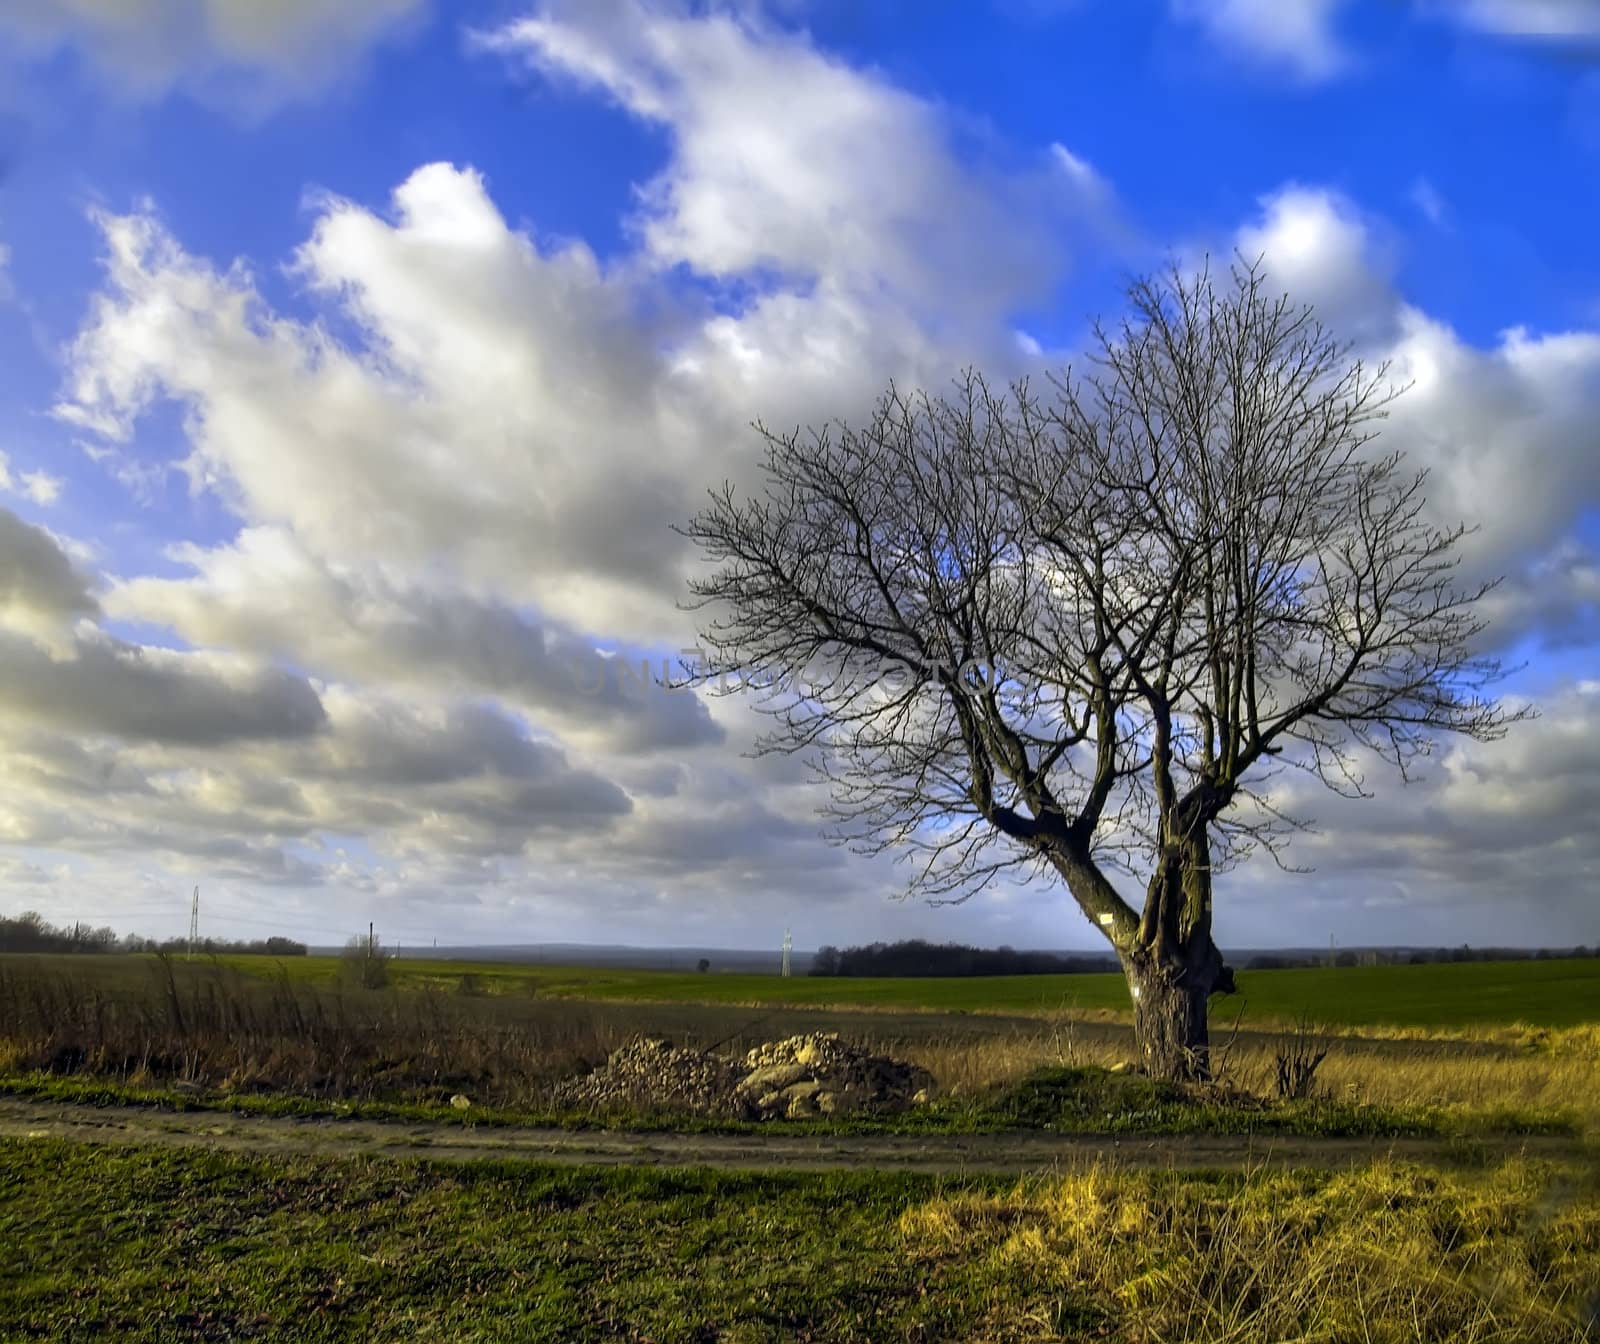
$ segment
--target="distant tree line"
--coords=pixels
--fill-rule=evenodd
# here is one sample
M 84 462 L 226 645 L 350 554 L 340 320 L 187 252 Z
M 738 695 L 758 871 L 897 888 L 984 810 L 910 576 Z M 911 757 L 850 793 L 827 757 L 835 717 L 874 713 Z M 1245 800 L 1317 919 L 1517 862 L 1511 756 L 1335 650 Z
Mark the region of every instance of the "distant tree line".
M 946 977 L 1045 974 L 1103 973 L 1117 969 L 1111 958 L 1092 954 L 1070 956 L 1040 951 L 1019 951 L 1009 947 L 987 949 L 954 943 L 934 944 L 921 939 L 842 948 L 826 944 L 815 953 L 809 974 L 813 976 L 869 977 Z M 1473 948 L 1465 945 L 1451 948 L 1340 949 L 1331 953 L 1303 951 L 1265 952 L 1248 957 L 1243 966 L 1250 970 L 1299 969 L 1333 965 L 1337 967 L 1583 958 L 1600 955 L 1600 949 L 1581 945 L 1570 949 Z
M 1089 973 L 1102 973 L 1116 968 L 1112 958 L 1094 955 L 1071 957 L 1043 951 L 1019 951 L 1006 946 L 989 950 L 955 943 L 933 944 L 920 939 L 843 948 L 827 945 L 818 949 L 810 969 L 811 976 L 876 977 L 945 977 Z
M 1333 952 L 1274 952 L 1257 954 L 1246 961 L 1244 967 L 1251 970 L 1298 969 L 1322 966 L 1350 967 L 1388 965 L 1418 965 L 1457 962 L 1486 962 L 1586 958 L 1600 954 L 1600 949 L 1581 945 L 1568 949 L 1474 948 L 1465 945 L 1451 948 L 1424 948 L 1340 949 Z
M 185 938 L 153 939 L 134 934 L 124 937 L 108 926 L 93 928 L 81 923 L 59 926 L 52 925 L 36 912 L 29 911 L 14 917 L 0 916 L 0 952 L 19 953 L 110 953 L 186 952 L 189 945 Z M 256 954 L 279 956 L 305 956 L 308 951 L 307 945 L 289 938 L 274 936 L 262 939 L 237 941 L 209 938 L 197 942 L 194 950 L 207 953 Z

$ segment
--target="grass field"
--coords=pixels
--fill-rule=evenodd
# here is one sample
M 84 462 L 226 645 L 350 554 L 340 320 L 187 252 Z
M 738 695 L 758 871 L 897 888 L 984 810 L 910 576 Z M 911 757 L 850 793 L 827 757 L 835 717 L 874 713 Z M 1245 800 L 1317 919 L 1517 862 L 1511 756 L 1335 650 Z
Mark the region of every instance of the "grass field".
M 1021 1182 L 912 1176 L 558 1168 L 522 1161 L 442 1163 L 374 1156 L 245 1155 L 206 1149 L 138 1149 L 37 1137 L 0 1141 L 0 1239 L 13 1272 L 0 1276 L 0 1338 L 78 1340 L 1067 1340 L 1537 1344 L 1599 1339 L 1600 1197 L 1594 1168 L 1504 1160 L 1513 1132 L 1600 1133 L 1600 966 L 1565 960 L 1245 974 L 1246 1022 L 1221 1053 L 1226 1086 L 1193 1090 L 1107 1070 L 1131 1052 L 1122 984 L 1108 977 L 873 981 L 625 972 L 412 960 L 393 964 L 387 988 L 354 985 L 333 959 L 168 962 L 132 957 L 0 957 L 0 1091 L 56 1102 L 392 1119 L 435 1143 L 441 1128 L 552 1124 L 741 1128 L 701 1116 L 552 1112 L 553 1082 L 590 1068 L 631 1035 L 647 1031 L 731 1053 L 795 1031 L 833 1030 L 931 1071 L 941 1098 L 904 1115 L 743 1124 L 810 1144 L 871 1132 L 920 1146 L 929 1134 L 1149 1134 L 1293 1136 L 1315 1155 L 1332 1135 L 1474 1135 L 1429 1144 L 1431 1168 L 1382 1162 L 1341 1172 L 1255 1169 L 1232 1175 L 1102 1169 Z M 1280 1101 L 1271 1088 L 1279 1023 L 1305 1011 L 1339 1025 L 1309 1100 Z
M 485 992 L 613 1001 L 890 1008 L 956 1012 L 1067 1013 L 1128 1013 L 1126 982 L 1116 974 L 916 979 L 806 977 L 529 966 L 525 964 L 398 959 L 389 966 L 397 985 L 455 990 L 465 978 Z M 1331 1026 L 1409 1026 L 1448 1029 L 1517 1024 L 1563 1028 L 1600 1020 L 1600 958 L 1239 972 L 1239 996 L 1214 1003 L 1219 1018 L 1230 1019 L 1242 1009 L 1247 1022 L 1288 1023 L 1304 1015 Z M 292 976 L 330 984 L 340 972 L 337 957 L 284 959 L 239 957 L 222 959 L 244 971 L 283 971 Z
M 130 957 L 0 957 L 0 1084 L 40 1097 L 85 1088 L 136 1101 L 177 1087 L 220 1104 L 316 1112 L 335 1102 L 394 1108 L 438 1108 L 465 1092 L 484 1119 L 568 1123 L 552 1097 L 558 1083 L 600 1065 L 625 1040 L 646 1033 L 730 1055 L 798 1032 L 837 1031 L 867 1048 L 921 1065 L 937 1082 L 941 1105 L 880 1123 L 957 1130 L 1001 1124 L 1010 1100 L 1067 1071 L 1076 1083 L 1049 1082 L 1058 1126 L 1122 1132 L 1137 1128 L 1409 1133 L 1600 1126 L 1600 1029 L 1516 1026 L 1513 1011 L 1476 1026 L 1406 1026 L 1403 1006 L 1387 1021 L 1324 1038 L 1313 1104 L 1280 1107 L 1275 1096 L 1276 1057 L 1286 1038 L 1267 1021 L 1239 1033 L 1219 1014 L 1217 1064 L 1230 1096 L 1154 1106 L 1128 1078 L 1112 1093 L 1091 1081 L 1133 1053 L 1127 1015 L 1107 1009 L 1029 1014 L 937 1007 L 938 998 L 973 994 L 973 981 L 846 981 L 737 977 L 764 990 L 891 988 L 902 1001 L 852 1007 L 695 1002 L 681 996 L 725 987 L 734 976 L 627 976 L 502 966 L 464 970 L 425 961 L 398 964 L 386 989 L 374 990 L 339 981 L 333 959 L 168 962 Z M 1568 1008 L 1596 983 L 1571 976 L 1591 963 L 1538 963 L 1269 973 L 1303 986 L 1292 1001 L 1328 1004 L 1338 984 L 1367 1006 L 1423 993 L 1413 968 L 1449 995 L 1521 1003 L 1504 990 L 1537 970 L 1539 991 L 1567 985 Z M 571 997 L 584 984 L 674 995 L 664 999 Z M 679 1123 L 670 1116 L 593 1115 L 589 1123 Z M 1239 1109 L 1235 1091 L 1269 1104 Z
M 1478 1171 L 1436 1172 L 1387 1163 L 1337 1174 L 1297 1172 L 1218 1176 L 1100 1171 L 1022 1183 L 871 1174 L 760 1175 L 335 1160 L 99 1149 L 35 1140 L 0 1143 L 0 1234 L 11 1269 L 0 1278 L 0 1316 L 8 1339 L 477 1341 L 1100 1340 L 1234 1344 L 1266 1340 L 1567 1344 L 1593 1337 L 1593 1292 L 1600 1279 L 1600 1199 L 1590 1182 L 1523 1162 Z

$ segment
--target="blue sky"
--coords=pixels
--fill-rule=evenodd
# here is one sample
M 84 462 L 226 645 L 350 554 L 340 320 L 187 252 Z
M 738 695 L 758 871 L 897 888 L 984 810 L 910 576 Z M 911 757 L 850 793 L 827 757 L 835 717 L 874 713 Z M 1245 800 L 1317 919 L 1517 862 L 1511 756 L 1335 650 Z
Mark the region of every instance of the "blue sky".
M 889 376 L 936 384 L 970 363 L 1009 377 L 1070 360 L 1094 315 L 1115 316 L 1126 279 L 1174 258 L 1261 252 L 1273 276 L 1413 387 L 1389 439 L 1434 472 L 1438 509 L 1476 524 L 1468 570 L 1505 575 L 1495 629 L 1542 717 L 1502 745 L 1444 746 L 1425 780 L 1366 809 L 1316 800 L 1305 878 L 1247 866 L 1218 903 L 1226 943 L 1599 941 L 1600 665 L 1600 4 L 1584 0 L 991 1 L 741 0 L 724 4 L 308 1 L 265 12 L 243 0 L 0 0 L 0 558 L 12 571 L 0 629 L 0 724 L 13 774 L 0 814 L 0 906 L 174 932 L 198 881 L 220 920 L 325 938 L 374 918 L 413 938 L 764 942 L 789 924 L 801 945 L 903 935 L 1091 947 L 1095 937 L 1058 891 L 1003 887 L 952 911 L 892 900 L 901 871 L 821 844 L 812 782 L 747 757 L 754 719 L 738 704 L 572 696 L 563 661 L 598 646 L 657 659 L 693 636 L 674 603 L 691 562 L 669 532 L 706 483 L 750 470 L 752 418 L 783 424 L 859 413 Z

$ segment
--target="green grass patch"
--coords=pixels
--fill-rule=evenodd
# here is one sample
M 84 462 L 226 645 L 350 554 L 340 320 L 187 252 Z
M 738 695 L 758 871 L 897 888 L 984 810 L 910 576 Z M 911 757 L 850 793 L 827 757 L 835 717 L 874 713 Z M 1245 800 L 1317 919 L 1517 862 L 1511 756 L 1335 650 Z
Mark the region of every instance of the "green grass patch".
M 190 1152 L 109 1150 L 45 1141 L 0 1142 L 0 1234 L 12 1268 L 0 1280 L 0 1313 L 8 1339 L 93 1340 L 722 1340 L 967 1337 L 985 1299 L 961 1264 L 907 1261 L 895 1221 L 941 1187 L 927 1179 L 871 1174 L 749 1176 L 481 1163 L 448 1167 L 380 1160 L 285 1160 Z
M 1534 1163 L 1444 1174 L 1388 1161 L 1345 1173 L 1136 1174 L 1101 1170 L 1026 1183 L 871 1172 L 779 1175 L 284 1157 L 90 1147 L 49 1140 L 0 1140 L 0 1239 L 9 1255 L 0 1283 L 0 1316 L 7 1340 L 533 1341 L 1184 1340 L 1194 1344 L 1259 1344 L 1283 1339 L 1567 1343 L 1592 1337 L 1593 1290 L 1600 1267 L 1600 1205 L 1591 1184 Z

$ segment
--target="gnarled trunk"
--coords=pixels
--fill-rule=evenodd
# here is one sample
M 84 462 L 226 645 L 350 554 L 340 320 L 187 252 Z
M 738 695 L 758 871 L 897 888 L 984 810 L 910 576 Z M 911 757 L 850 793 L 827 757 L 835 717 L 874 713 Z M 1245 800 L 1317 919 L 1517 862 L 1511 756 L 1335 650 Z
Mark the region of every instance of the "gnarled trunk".
M 1208 1028 L 1208 1001 L 1213 993 L 1233 991 L 1233 977 L 1211 937 L 1212 881 L 1210 846 L 1203 826 L 1195 826 L 1166 847 L 1151 880 L 1137 940 L 1118 949 L 1133 1001 L 1135 1038 L 1142 1065 L 1153 1076 L 1182 1081 L 1203 1081 L 1212 1077 Z
M 1135 1042 L 1143 1068 L 1152 1076 L 1183 1081 L 1200 1081 L 1211 1077 L 1208 1026 L 1208 999 L 1214 992 L 1231 987 L 1231 975 L 1208 938 L 1199 958 L 1157 961 L 1138 952 L 1124 956 L 1123 964 L 1133 1002 Z
M 1201 825 L 1166 847 L 1151 878 L 1142 914 L 1128 907 L 1089 856 L 1058 848 L 1046 851 L 1084 912 L 1094 921 L 1115 948 L 1128 982 L 1134 1010 L 1135 1037 L 1142 1067 L 1152 1076 L 1181 1081 L 1205 1080 L 1211 1076 L 1207 1013 L 1210 995 L 1234 991 L 1233 976 L 1211 938 L 1211 864 L 1208 840 Z

